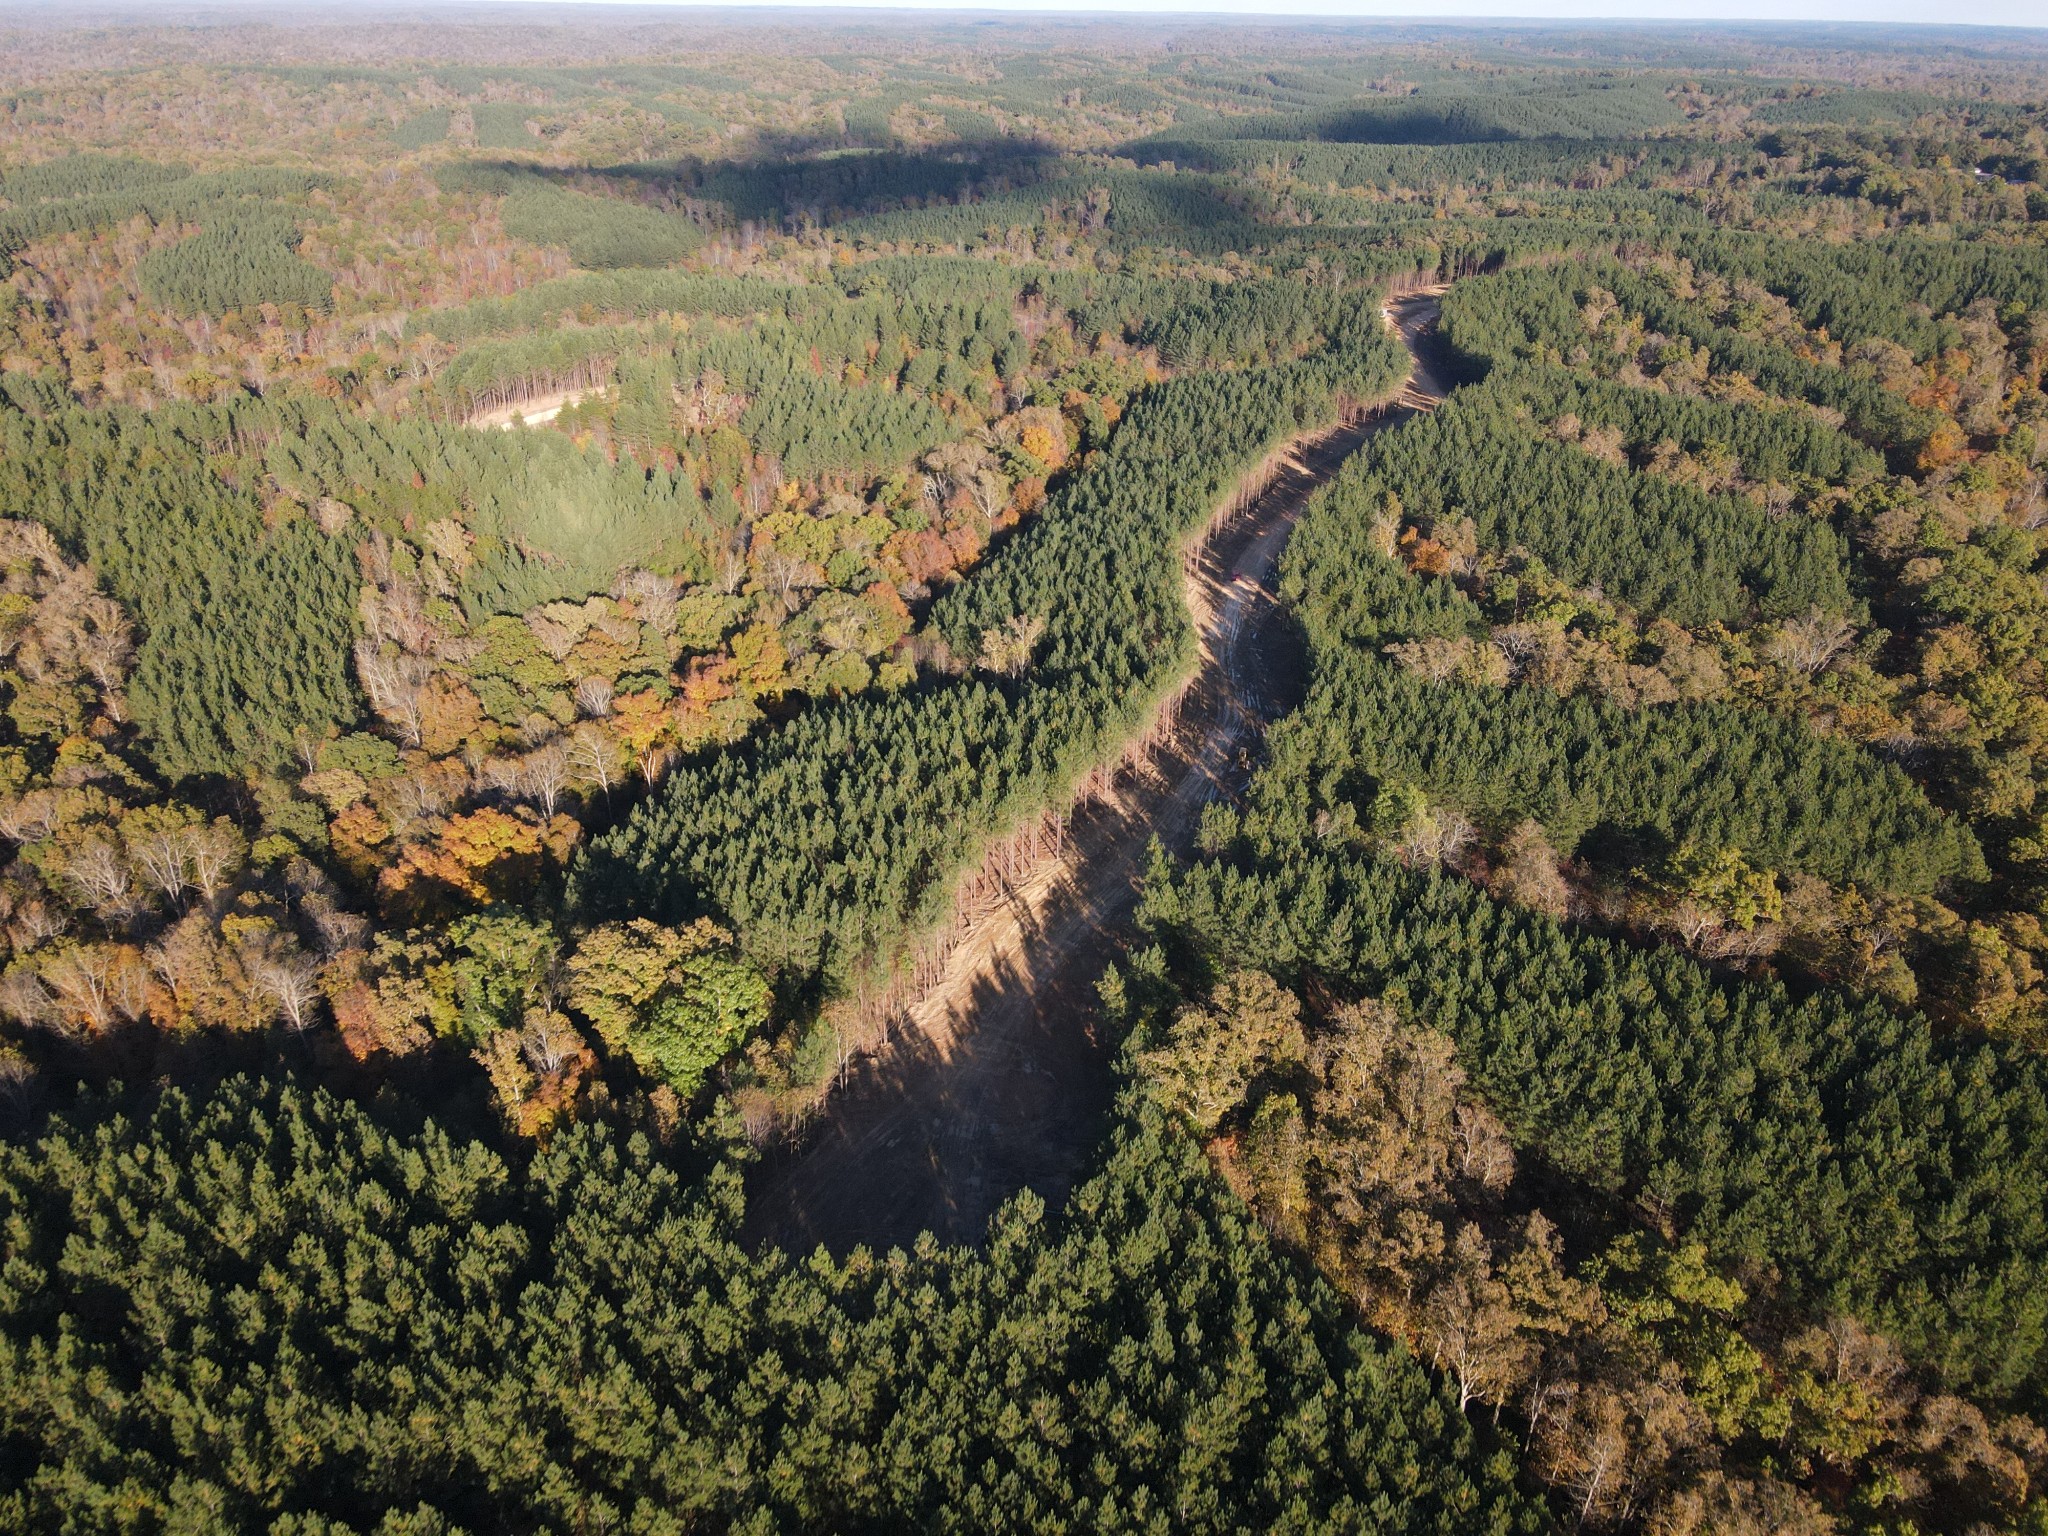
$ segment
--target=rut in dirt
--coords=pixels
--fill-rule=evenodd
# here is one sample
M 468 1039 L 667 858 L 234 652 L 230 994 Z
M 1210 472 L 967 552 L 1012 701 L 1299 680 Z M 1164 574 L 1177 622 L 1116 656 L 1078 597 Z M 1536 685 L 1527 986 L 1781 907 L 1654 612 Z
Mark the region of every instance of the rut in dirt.
M 1129 939 L 1140 875 L 1153 837 L 1175 855 L 1189 852 L 1204 804 L 1243 791 L 1267 722 L 1297 703 L 1305 658 L 1276 601 L 1275 574 L 1288 537 L 1311 497 L 1364 442 L 1441 400 L 1445 375 L 1433 337 L 1438 295 L 1426 291 L 1390 301 L 1388 314 L 1411 355 L 1411 374 L 1398 400 L 1373 415 L 1298 443 L 1255 501 L 1205 541 L 1190 568 L 1188 599 L 1202 630 L 1202 656 L 1170 744 L 1117 771 L 1109 791 L 1080 807 L 1069 821 L 1064 856 L 1027 872 L 949 957 L 946 974 L 898 1025 L 885 1049 L 856 1063 L 797 1143 L 769 1153 L 748 1182 L 748 1238 L 794 1251 L 909 1248 L 924 1231 L 947 1243 L 977 1243 L 998 1206 L 1026 1187 L 1056 1206 L 1084 1171 L 1105 1130 L 1115 1087 L 1109 1052 L 1089 1031 L 1096 983 Z

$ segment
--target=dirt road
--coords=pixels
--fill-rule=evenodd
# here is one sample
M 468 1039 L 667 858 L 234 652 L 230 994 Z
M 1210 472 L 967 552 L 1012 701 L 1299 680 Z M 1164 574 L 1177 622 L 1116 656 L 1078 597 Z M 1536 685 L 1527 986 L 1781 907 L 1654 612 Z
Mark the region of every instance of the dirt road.
M 764 1159 L 748 1189 L 750 1236 L 794 1250 L 907 1247 L 926 1229 L 947 1242 L 977 1242 L 998 1205 L 1026 1186 L 1056 1205 L 1100 1140 L 1114 1087 L 1108 1054 L 1087 1030 L 1096 981 L 1125 941 L 1150 838 L 1179 853 L 1190 848 L 1204 804 L 1244 787 L 1265 721 L 1293 706 L 1302 662 L 1274 598 L 1280 552 L 1310 497 L 1366 439 L 1440 400 L 1444 382 L 1431 361 L 1437 295 L 1423 292 L 1394 300 L 1387 311 L 1415 361 L 1406 390 L 1382 413 L 1299 442 L 1257 500 L 1206 539 L 1188 565 L 1188 600 L 1203 641 L 1199 670 L 1179 714 L 1173 744 L 1119 770 L 1108 792 L 1075 812 L 1062 855 L 1034 866 L 951 954 L 939 982 L 910 1011 L 882 1052 L 859 1063 L 798 1144 Z

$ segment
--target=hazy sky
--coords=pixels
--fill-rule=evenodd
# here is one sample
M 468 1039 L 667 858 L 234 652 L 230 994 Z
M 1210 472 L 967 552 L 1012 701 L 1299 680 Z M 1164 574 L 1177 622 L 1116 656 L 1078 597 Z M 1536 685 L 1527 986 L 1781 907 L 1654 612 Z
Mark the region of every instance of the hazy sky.
M 1114 12 L 1200 13 L 1219 12 L 1265 16 L 1448 18 L 1626 18 L 1650 20 L 1731 20 L 1973 24 L 2048 27 L 2048 0 L 1432 0 L 1419 4 L 1414 0 L 1198 0 L 1068 0 L 891 0 L 879 7 L 874 0 L 751 0 L 751 4 L 879 8 L 902 10 L 1095 13 Z M 732 4 L 732 0 L 676 0 L 680 3 Z
M 1092 15 L 1140 14 L 1227 15 L 1267 18 L 1396 18 L 1412 22 L 1553 19 L 1800 22 L 2001 26 L 2048 30 L 2048 0 L 529 0 L 538 4 L 612 5 L 647 12 L 708 7 L 726 10 L 819 9 L 924 12 Z M 0 14 L 28 10 L 47 18 L 68 13 L 132 21 L 160 16 L 184 24 L 223 19 L 251 9 L 318 12 L 323 19 L 337 9 L 336 0 L 0 0 Z M 434 0 L 354 0 L 353 8 L 366 19 L 384 21 L 406 12 L 418 21 L 467 8 L 461 0 L 438 6 Z

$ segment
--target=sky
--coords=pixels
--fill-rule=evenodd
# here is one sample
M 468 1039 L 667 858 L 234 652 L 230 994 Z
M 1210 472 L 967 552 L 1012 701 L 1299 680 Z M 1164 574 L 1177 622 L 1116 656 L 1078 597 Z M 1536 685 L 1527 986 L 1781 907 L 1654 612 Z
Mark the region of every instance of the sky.
M 1745 21 L 1749 22 L 2018 27 L 2048 32 L 2048 0 L 522 0 L 539 6 L 581 5 L 629 8 L 645 13 L 710 8 L 727 11 L 828 10 L 848 12 L 999 15 L 1028 20 L 1034 13 L 1073 16 L 1141 15 L 1335 20 L 1384 18 L 1413 22 L 1446 21 L 1630 20 L 1652 22 Z M 129 22 L 160 16 L 187 24 L 248 10 L 332 12 L 337 0 L 0 0 L 0 15 L 22 9 L 47 19 L 69 13 Z M 396 11 L 429 21 L 438 8 L 435 0 L 343 0 L 368 19 L 389 20 Z M 465 0 L 456 0 L 446 10 L 463 11 Z
M 785 6 L 961 12 L 1157 13 L 1180 14 L 1224 13 L 1268 17 L 1397 17 L 1411 20 L 1505 18 L 1809 21 L 2048 27 L 2048 0 L 1421 0 L 1191 0 L 994 0 L 842 0 L 752 0 L 748 8 Z M 673 0 L 730 7 L 734 0 Z
M 1034 14 L 1228 16 L 1269 19 L 1393 18 L 1408 21 L 1542 20 L 1739 21 L 1998 26 L 2048 30 L 2048 0 L 529 0 L 532 4 L 614 6 L 654 12 L 707 7 L 730 11 L 792 9 L 1030 16 Z M 123 21 L 173 13 L 180 22 L 248 9 L 331 11 L 336 0 L 0 0 L 0 14 L 21 8 L 45 14 L 117 12 Z M 358 0 L 357 10 L 383 21 L 396 9 L 430 20 L 435 0 Z

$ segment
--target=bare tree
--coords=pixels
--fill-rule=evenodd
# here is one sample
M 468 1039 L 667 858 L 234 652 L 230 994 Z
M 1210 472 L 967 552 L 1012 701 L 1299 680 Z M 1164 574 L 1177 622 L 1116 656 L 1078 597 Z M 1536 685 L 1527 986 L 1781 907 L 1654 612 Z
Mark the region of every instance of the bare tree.
M 1494 1275 L 1490 1248 L 1476 1225 L 1461 1223 L 1443 1261 L 1443 1272 L 1429 1290 L 1420 1309 L 1421 1335 L 1430 1348 L 1434 1367 L 1449 1374 L 1457 1387 L 1460 1412 L 1465 1411 L 1474 1397 L 1497 1402 L 1517 1373 L 1506 1359 L 1518 1331 L 1504 1288 Z
M 61 863 L 61 872 L 78 892 L 83 903 L 105 912 L 123 914 L 133 908 L 133 887 L 130 869 L 113 843 L 104 837 L 95 836 L 84 842 Z
M 744 406 L 745 398 L 726 389 L 723 375 L 714 369 L 703 374 L 687 389 L 679 385 L 672 388 L 672 396 L 680 423 L 694 430 L 703 431 L 735 418 Z
M 578 730 L 573 739 L 570 761 L 578 777 L 596 785 L 607 797 L 616 775 L 612 746 L 596 728 L 586 726 Z
M 133 951 L 100 945 L 74 944 L 52 958 L 41 969 L 42 980 L 64 1013 L 85 1023 L 93 1030 L 107 1029 L 118 1019 L 132 1020 L 141 1014 L 146 998 L 147 973 Z
M 963 490 L 972 495 L 976 481 L 989 465 L 989 453 L 985 446 L 973 440 L 964 440 L 942 445 L 926 454 L 922 464 L 927 472 L 925 491 L 927 499 L 941 505 L 954 494 Z
M 34 1099 L 36 1091 L 36 1072 L 31 1062 L 17 1050 L 0 1049 L 0 1100 L 10 1104 L 17 1115 L 26 1114 Z
M 157 888 L 174 907 L 180 904 L 183 894 L 191 885 L 191 848 L 193 827 L 171 827 L 152 830 L 130 845 L 130 850 L 146 879 Z
M 1560 858 L 1539 824 L 1527 818 L 1515 827 L 1503 844 L 1496 863 L 1499 891 L 1516 901 L 1558 918 L 1569 914 L 1572 894 L 1560 870 Z
M 1578 1502 L 1576 1528 L 1627 1507 L 1627 1465 L 1632 1451 L 1625 1412 L 1618 1395 L 1601 1385 L 1564 1384 L 1556 1395 L 1558 1408 L 1548 1422 L 1546 1478 L 1569 1492 Z
M 819 586 L 823 580 L 816 566 L 779 550 L 770 548 L 760 561 L 759 566 L 764 584 L 776 594 L 786 610 L 794 610 L 800 600 L 797 594 L 802 590 Z
M 427 597 L 416 580 L 401 572 L 388 542 L 379 533 L 370 541 L 365 573 L 372 582 L 360 594 L 359 607 L 366 636 L 380 647 L 386 643 L 412 656 L 431 656 L 443 638 L 439 625 L 429 615 Z
M 1689 896 L 1679 896 L 1661 907 L 1653 916 L 1654 924 L 1677 937 L 1684 946 L 1697 952 L 1705 948 L 1709 940 L 1722 926 L 1722 916 L 1704 903 Z
M 133 653 L 133 630 L 125 612 L 111 599 L 95 593 L 82 604 L 81 615 L 89 625 L 78 646 L 80 660 L 100 689 L 103 705 L 109 718 L 118 724 L 125 720 L 125 707 L 121 691 Z
M 0 1013 L 24 1025 L 35 1027 L 49 1027 L 59 1022 L 55 996 L 36 971 L 28 966 L 14 966 L 0 977 Z
M 750 522 L 758 520 L 772 510 L 782 482 L 782 472 L 779 464 L 771 459 L 762 459 L 747 473 L 741 488 L 741 498 Z
M 274 1004 L 277 1014 L 294 1033 L 302 1033 L 313 1024 L 319 997 L 319 962 L 292 945 L 282 944 L 252 959 L 248 966 L 249 975 L 257 990 Z
M 1844 617 L 1815 610 L 1801 618 L 1785 621 L 1764 648 L 1769 659 L 1784 667 L 1809 675 L 1818 673 L 1850 645 L 1855 635 L 1854 626 Z
M 340 906 L 332 893 L 323 890 L 309 893 L 300 901 L 300 911 L 311 926 L 315 941 L 322 955 L 330 958 L 348 950 L 365 946 L 369 937 L 370 925 L 367 919 Z
M 59 820 L 57 798 L 52 790 L 34 790 L 0 807 L 0 834 L 17 843 L 23 844 L 40 842 L 53 832 Z
M 584 629 L 578 625 L 563 622 L 548 612 L 537 612 L 526 615 L 527 626 L 551 657 L 558 662 L 564 660 L 582 637 Z M 550 608 L 566 608 L 567 604 L 557 604 Z
M 206 827 L 192 829 L 187 846 L 192 880 L 209 904 L 221 893 L 240 864 L 241 850 L 239 837 L 230 826 L 216 822 Z
M 575 690 L 575 698 L 578 708 L 589 718 L 604 718 L 610 714 L 615 685 L 610 680 L 601 676 L 591 675 L 579 680 Z
M 2048 524 L 2048 495 L 2044 495 L 2044 480 L 2042 475 L 2037 471 L 2029 474 L 2020 489 L 2014 493 L 2010 505 L 2010 517 L 2019 526 L 2032 532 Z
M 582 1037 L 562 1014 L 537 1010 L 529 1011 L 520 1039 L 521 1048 L 527 1060 L 537 1072 L 552 1076 L 580 1055 L 584 1047 Z
M 405 813 L 408 821 L 423 820 L 437 816 L 453 802 L 456 792 L 446 773 L 437 770 L 440 765 L 430 763 L 419 771 L 404 775 L 395 781 L 396 795 L 391 809 Z
M 1000 628 L 991 628 L 983 633 L 977 664 L 983 668 L 1010 677 L 1018 677 L 1028 668 L 1034 651 L 1045 629 L 1045 621 L 1035 616 L 1017 615 Z
M 1514 1176 L 1513 1147 L 1501 1122 L 1482 1105 L 1475 1102 L 1459 1102 L 1453 1112 L 1454 1136 L 1453 1146 L 1459 1178 L 1492 1192 L 1506 1188 Z
M 1470 640 L 1466 637 L 1453 638 L 1438 636 L 1430 636 L 1417 640 L 1390 644 L 1382 648 L 1399 666 L 1432 684 L 1444 684 L 1457 676 L 1470 653 Z
M 1473 824 L 1459 812 L 1443 807 L 1433 807 L 1425 814 L 1414 818 L 1396 845 L 1396 851 L 1406 862 L 1415 867 L 1429 866 L 1452 861 L 1471 841 L 1476 832 Z
M 1008 507 L 1010 495 L 1009 489 L 998 475 L 990 471 L 983 471 L 972 478 L 968 484 L 968 494 L 976 511 L 984 522 L 992 525 Z
M 722 595 L 730 597 L 738 593 L 744 583 L 747 569 L 744 548 L 726 548 L 720 555 L 716 584 L 717 589 Z
M 557 740 L 545 745 L 527 756 L 520 765 L 519 781 L 524 792 L 535 800 L 545 817 L 552 819 L 556 813 L 560 798 L 570 781 L 568 750 Z
M 62 574 L 68 568 L 54 536 L 41 524 L 25 519 L 0 522 L 0 562 L 25 564 L 39 569 L 42 574 L 54 577 Z
M 678 578 L 660 575 L 646 570 L 632 570 L 621 576 L 613 588 L 614 595 L 623 601 L 632 602 L 638 620 L 664 636 L 672 629 L 679 601 L 681 584 Z
M 193 971 L 191 951 L 162 938 L 144 949 L 144 961 L 150 971 L 163 986 L 174 994 L 180 992 Z
M 1577 1504 L 1576 1527 L 1625 1525 L 1639 1513 L 1657 1490 L 1682 1469 L 1707 1436 L 1707 1426 L 1699 1410 L 1676 1385 L 1646 1381 L 1610 1382 L 1596 1379 L 1558 1384 L 1535 1446 L 1537 1464 L 1544 1479 L 1566 1492 Z
M 24 903 L 14 911 L 8 934 L 17 949 L 32 949 L 67 932 L 71 923 L 60 907 L 38 898 Z
M 431 674 L 431 664 L 424 658 L 405 652 L 386 651 L 367 635 L 357 642 L 355 653 L 358 677 L 373 708 L 399 731 L 407 746 L 419 747 L 423 743 L 424 725 L 422 698 L 426 682 Z

